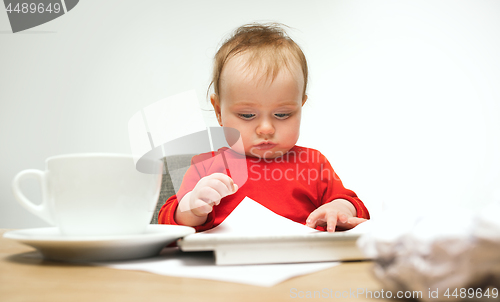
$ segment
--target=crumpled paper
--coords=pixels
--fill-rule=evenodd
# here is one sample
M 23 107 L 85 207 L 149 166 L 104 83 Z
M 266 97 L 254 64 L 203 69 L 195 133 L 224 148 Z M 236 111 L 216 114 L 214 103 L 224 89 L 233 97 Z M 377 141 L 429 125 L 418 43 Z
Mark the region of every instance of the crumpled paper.
M 451 295 L 454 289 L 485 288 L 492 286 L 498 288 L 500 284 L 500 202 L 496 202 L 475 214 L 463 209 L 434 210 L 430 212 L 415 213 L 403 216 L 399 213 L 387 211 L 380 217 L 373 219 L 372 228 L 358 240 L 358 245 L 364 254 L 375 261 L 374 272 L 385 288 L 394 291 L 422 291 L 422 301 L 437 301 L 436 297 L 428 292 L 438 293 L 440 300 L 444 297 L 446 301 L 460 300 L 458 296 L 443 296 L 448 288 Z

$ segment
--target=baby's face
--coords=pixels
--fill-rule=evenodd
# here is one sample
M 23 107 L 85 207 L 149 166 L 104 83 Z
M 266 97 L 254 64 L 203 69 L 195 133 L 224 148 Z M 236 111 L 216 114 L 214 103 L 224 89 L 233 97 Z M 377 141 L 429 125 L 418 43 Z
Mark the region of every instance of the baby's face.
M 307 98 L 303 96 L 303 91 L 304 80 L 300 67 L 294 68 L 292 73 L 284 66 L 273 81 L 265 79 L 244 67 L 244 55 L 240 55 L 229 60 L 224 67 L 221 77 L 220 96 L 212 95 L 211 98 L 220 126 L 236 128 L 241 134 L 246 155 L 261 158 L 273 158 L 281 156 L 290 150 L 296 143 L 299 137 L 301 114 L 301 109 Z

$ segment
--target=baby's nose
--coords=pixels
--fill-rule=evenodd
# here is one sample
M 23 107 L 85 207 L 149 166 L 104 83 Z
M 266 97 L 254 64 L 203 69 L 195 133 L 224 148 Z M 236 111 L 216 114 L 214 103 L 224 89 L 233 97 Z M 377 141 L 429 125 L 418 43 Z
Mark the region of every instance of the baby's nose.
M 258 135 L 270 135 L 274 134 L 275 130 L 275 129 L 272 123 L 268 121 L 262 121 L 257 128 L 256 131 Z

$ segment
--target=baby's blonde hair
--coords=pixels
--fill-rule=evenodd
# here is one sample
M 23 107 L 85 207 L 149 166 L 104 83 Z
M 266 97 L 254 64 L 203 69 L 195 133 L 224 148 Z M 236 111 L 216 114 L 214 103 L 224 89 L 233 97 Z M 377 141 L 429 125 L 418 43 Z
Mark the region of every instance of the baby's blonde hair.
M 291 73 L 295 63 L 302 69 L 304 81 L 303 94 L 305 97 L 308 77 L 308 70 L 306 58 L 301 49 L 287 34 L 283 28 L 284 24 L 274 23 L 268 23 L 264 24 L 252 23 L 237 28 L 231 37 L 224 42 L 217 52 L 214 59 L 214 66 L 212 80 L 209 87 L 213 85 L 215 94 L 220 96 L 220 84 L 222 71 L 225 65 L 230 59 L 239 54 L 249 54 L 246 68 L 258 64 L 257 68 L 263 65 L 265 69 L 264 76 L 268 79 L 274 80 L 284 65 Z

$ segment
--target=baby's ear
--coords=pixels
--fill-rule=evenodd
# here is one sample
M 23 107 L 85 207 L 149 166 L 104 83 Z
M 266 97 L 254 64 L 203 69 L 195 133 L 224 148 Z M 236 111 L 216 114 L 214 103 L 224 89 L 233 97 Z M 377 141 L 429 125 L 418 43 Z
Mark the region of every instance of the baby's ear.
M 215 93 L 210 95 L 210 99 L 211 103 L 216 111 L 220 111 L 220 101 L 218 96 Z
M 302 100 L 302 107 L 304 105 L 308 98 L 307 94 L 306 96 L 305 94 Z
M 220 101 L 218 96 L 215 94 L 211 94 L 210 99 L 216 115 L 218 121 L 220 126 L 222 126 L 221 115 Z

